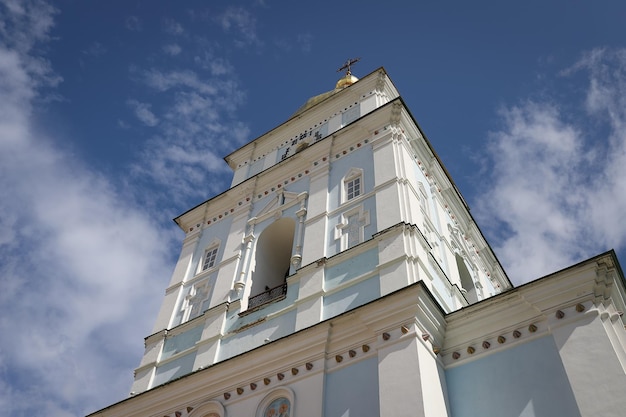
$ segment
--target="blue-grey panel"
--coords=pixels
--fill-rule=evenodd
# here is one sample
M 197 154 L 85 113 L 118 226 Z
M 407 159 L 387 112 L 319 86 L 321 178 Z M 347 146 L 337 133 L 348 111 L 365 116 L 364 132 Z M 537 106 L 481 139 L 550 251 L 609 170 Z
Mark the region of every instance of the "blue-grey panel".
M 191 353 L 158 367 L 157 368 L 155 377 L 152 384 L 153 387 L 163 384 L 167 382 L 185 375 L 192 372 L 196 355 L 196 351 L 191 352 Z
M 224 360 L 255 348 L 264 344 L 266 340 L 273 341 L 295 332 L 296 310 L 291 311 L 267 321 L 262 321 L 263 317 L 257 318 L 257 323 L 240 332 L 222 340 L 219 352 L 219 361 Z
M 535 340 L 446 371 L 446 378 L 451 411 L 453 417 L 552 417 L 556 416 L 579 417 L 580 414 L 556 345 L 551 335 Z
M 174 336 L 168 336 L 165 341 L 162 354 L 160 359 L 166 359 L 177 353 L 184 351 L 194 346 L 196 342 L 200 340 L 203 328 L 204 326 L 200 325 Z
M 355 278 L 371 271 L 375 269 L 378 264 L 378 248 L 373 248 L 361 254 L 348 259 L 345 261 L 333 266 L 326 268 L 324 275 L 325 280 L 324 285 L 325 290 L 329 290 L 340 284 Z
M 324 297 L 323 304 L 323 317 L 326 319 L 333 317 L 367 303 L 376 299 L 380 296 L 379 276 L 376 275 L 366 280 L 358 283 L 328 296 Z
M 377 357 L 372 357 L 336 371 L 326 374 L 325 378 L 324 401 L 324 417 L 379 417 L 379 413 L 378 364 Z

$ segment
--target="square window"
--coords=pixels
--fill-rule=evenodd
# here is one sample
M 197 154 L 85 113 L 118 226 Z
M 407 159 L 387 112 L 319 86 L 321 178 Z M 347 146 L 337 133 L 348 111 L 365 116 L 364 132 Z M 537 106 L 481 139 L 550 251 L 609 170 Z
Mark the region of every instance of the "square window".
M 204 260 L 202 268 L 203 271 L 208 269 L 214 266 L 215 264 L 218 250 L 218 246 L 214 248 L 206 251 Z

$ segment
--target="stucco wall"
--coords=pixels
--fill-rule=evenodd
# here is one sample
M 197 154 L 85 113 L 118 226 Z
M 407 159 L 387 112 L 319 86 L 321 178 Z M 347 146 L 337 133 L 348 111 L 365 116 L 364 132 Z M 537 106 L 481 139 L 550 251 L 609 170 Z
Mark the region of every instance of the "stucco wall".
M 346 417 L 350 416 L 367 417 L 379 417 L 378 384 L 378 361 L 376 357 L 372 357 L 343 368 L 325 375 L 324 417 Z
M 546 336 L 510 349 L 496 353 L 472 362 L 445 371 L 452 417 L 550 417 L 561 416 L 574 417 L 581 416 L 572 390 L 555 342 L 551 336 Z

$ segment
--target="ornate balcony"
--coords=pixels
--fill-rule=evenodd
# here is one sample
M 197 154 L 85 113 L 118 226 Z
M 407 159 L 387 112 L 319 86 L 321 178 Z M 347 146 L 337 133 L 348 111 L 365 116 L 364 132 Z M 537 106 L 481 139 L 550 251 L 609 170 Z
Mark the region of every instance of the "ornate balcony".
M 248 303 L 248 307 L 247 312 L 255 310 L 266 304 L 271 302 L 280 300 L 286 298 L 287 288 L 287 283 L 284 283 L 278 286 L 267 290 L 259 294 L 249 298 Z

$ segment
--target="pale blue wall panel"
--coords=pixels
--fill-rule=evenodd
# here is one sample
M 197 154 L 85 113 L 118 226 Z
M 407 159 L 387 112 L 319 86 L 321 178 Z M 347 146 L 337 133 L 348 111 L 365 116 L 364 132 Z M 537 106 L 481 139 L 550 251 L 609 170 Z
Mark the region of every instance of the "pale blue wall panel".
M 379 297 L 380 293 L 379 277 L 376 275 L 366 280 L 325 297 L 323 301 L 323 318 L 326 319 L 333 317 L 367 303 Z
M 193 347 L 197 341 L 199 341 L 204 327 L 200 325 L 174 336 L 169 336 L 166 338 L 160 360 L 168 358 L 173 355 Z
M 259 321 L 263 319 L 259 316 L 256 320 L 252 320 L 252 324 L 256 321 L 259 323 L 229 337 L 222 339 L 219 352 L 219 362 L 255 348 L 264 344 L 266 339 L 273 341 L 293 333 L 295 330 L 296 314 L 296 310 L 292 310 L 268 321 Z M 264 310 L 266 315 L 269 310 Z
M 580 417 L 579 411 L 555 343 L 551 335 L 535 340 L 446 371 L 446 377 L 449 399 L 453 417 L 554 417 L 559 416 Z
M 336 371 L 326 374 L 325 380 L 324 417 L 379 417 L 378 372 L 378 362 L 377 357 L 372 357 Z
M 152 384 L 153 387 L 163 384 L 192 372 L 196 354 L 195 350 L 191 353 L 176 359 L 161 366 L 157 367 L 155 377 Z
M 343 283 L 374 270 L 378 264 L 378 248 L 373 248 L 363 253 L 350 258 L 343 262 L 326 268 L 324 275 L 324 289 L 328 291 Z

